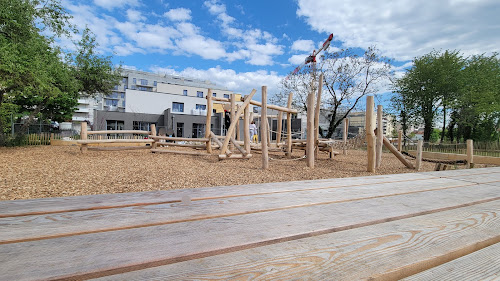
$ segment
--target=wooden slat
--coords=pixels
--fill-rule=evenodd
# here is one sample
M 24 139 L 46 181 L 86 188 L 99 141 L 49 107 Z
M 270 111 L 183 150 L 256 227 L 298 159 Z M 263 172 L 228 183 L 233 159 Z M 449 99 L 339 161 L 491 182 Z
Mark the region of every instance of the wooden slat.
M 163 149 L 151 149 L 152 152 L 157 153 L 166 153 L 175 154 L 186 155 L 205 156 L 210 156 L 212 155 L 205 153 L 207 152 L 189 151 L 179 151 Z
M 144 145 L 140 146 L 124 146 L 120 147 L 110 146 L 103 147 L 105 146 L 90 146 L 89 145 L 88 150 L 103 151 L 115 151 L 132 150 L 147 149 L 151 149 L 151 146 L 147 146 Z
M 499 239 L 500 228 L 499 207 L 498 201 L 479 205 L 365 227 L 343 231 L 230 253 L 140 270 L 104 277 L 96 280 L 230 280 L 236 279 L 285 280 L 396 280 L 414 272 L 418 272 L 472 251 L 486 247 Z M 447 280 L 444 274 L 442 279 L 437 276 L 428 280 Z M 470 280 L 468 279 L 456 278 L 451 280 Z
M 209 256 L 310 237 L 398 220 L 401 220 L 456 208 L 461 203 L 474 206 L 474 197 L 468 192 L 455 192 L 449 190 L 431 192 L 425 195 L 419 194 L 406 195 L 395 198 L 380 198 L 367 200 L 362 203 L 352 202 L 279 211 L 199 221 L 195 221 L 143 228 L 99 233 L 22 243 L 21 252 L 18 243 L 0 245 L 0 263 L 3 269 L 2 277 L 8 280 L 20 280 L 34 276 L 40 279 L 49 278 L 81 278 L 96 277 L 111 269 L 115 273 Z M 499 236 L 500 231 L 499 215 L 494 213 L 500 206 L 496 199 L 488 210 L 482 205 L 477 220 L 468 224 L 485 226 L 472 236 L 480 241 Z M 427 222 L 424 227 L 433 232 L 439 231 L 437 236 L 447 241 L 457 227 L 457 222 L 452 222 L 452 228 L 446 232 L 439 232 L 440 227 L 430 228 Z M 409 231 L 403 241 L 416 234 Z M 429 245 L 426 251 L 436 246 L 429 243 L 422 243 Z M 371 232 L 363 229 L 363 235 Z M 377 261 L 381 257 L 372 257 Z M 470 192 L 480 192 L 476 189 Z M 456 216 L 448 217 L 453 220 Z M 466 229 L 473 228 L 461 226 Z M 365 213 L 368 208 L 370 213 Z
M 148 135 L 152 132 L 149 131 L 139 130 L 105 130 L 101 131 L 87 131 L 88 136 L 89 135 L 96 134 L 133 134 Z
M 103 139 L 101 140 L 77 140 L 77 143 L 80 144 L 88 144 L 107 143 L 152 143 L 155 141 L 152 139 Z
M 228 198 L 221 201 L 221 198 L 199 200 L 192 198 L 192 206 L 184 212 L 176 212 L 181 202 L 156 205 L 136 206 L 119 209 L 105 209 L 66 213 L 25 216 L 21 219 L 16 217 L 0 219 L 0 225 L 8 225 L 9 227 L 6 231 L 0 226 L 0 244 L 8 242 L 44 239 L 56 236 L 69 236 L 77 234 L 112 230 L 115 229 L 132 228 L 186 221 L 199 220 L 210 218 L 235 216 L 239 215 L 284 209 L 301 208 L 316 205 L 324 205 L 365 200 L 369 199 L 419 193 L 434 190 L 457 188 L 463 187 L 464 183 L 445 179 L 440 180 L 422 181 L 412 186 L 398 185 L 391 183 L 373 186 L 343 187 L 332 189 L 321 189 L 312 191 L 301 191 L 281 193 L 275 193 Z M 483 189 L 484 193 L 496 189 L 493 187 Z M 44 231 L 37 225 L 43 221 Z M 475 188 L 475 184 L 467 183 Z M 125 216 L 126 220 L 119 219 Z
M 0 202 L 0 217 L 69 211 L 118 207 L 123 206 L 132 206 L 173 202 L 178 202 L 182 196 L 188 194 L 194 198 L 219 198 L 278 192 L 285 192 L 299 190 L 317 190 L 315 189 L 349 186 L 375 185 L 385 183 L 391 183 L 412 182 L 440 177 L 451 176 L 463 174 L 478 174 L 485 175 L 498 173 L 500 168 L 470 169 L 466 171 L 462 170 L 458 171 L 435 172 L 383 175 L 364 177 L 314 180 L 274 183 L 243 185 L 222 187 L 159 191 L 142 192 L 119 194 L 92 195 L 56 198 L 46 198 L 34 200 L 17 200 Z
M 210 139 L 206 138 L 190 138 L 176 137 L 160 136 L 156 136 L 150 135 L 149 137 L 156 140 L 156 139 L 161 140 L 181 141 L 202 142 L 206 142 Z
M 403 279 L 406 281 L 425 281 L 438 280 L 442 281 L 469 280 L 496 280 L 500 279 L 500 243 L 497 243 L 444 264 L 422 272 Z

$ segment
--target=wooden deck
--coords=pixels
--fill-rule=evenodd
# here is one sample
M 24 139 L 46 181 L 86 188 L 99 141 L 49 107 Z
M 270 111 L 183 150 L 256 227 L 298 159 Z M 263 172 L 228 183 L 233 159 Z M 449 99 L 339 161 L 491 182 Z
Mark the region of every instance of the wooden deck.
M 122 194 L 115 194 L 0 202 L 0 280 L 88 279 L 111 280 L 327 280 L 395 280 L 403 278 L 410 280 L 459 280 L 500 279 L 500 167 L 491 168 L 279 183 Z

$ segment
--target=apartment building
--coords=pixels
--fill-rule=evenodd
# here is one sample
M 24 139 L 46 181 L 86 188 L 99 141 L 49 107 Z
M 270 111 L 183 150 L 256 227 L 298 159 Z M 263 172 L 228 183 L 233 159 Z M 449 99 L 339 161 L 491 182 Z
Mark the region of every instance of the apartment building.
M 206 97 L 209 88 L 212 89 L 212 96 L 229 98 L 231 94 L 236 94 L 238 101 L 241 96 L 232 92 L 209 81 L 194 79 L 163 74 L 158 74 L 124 68 L 122 72 L 123 79 L 108 96 L 99 95 L 95 98 L 79 98 L 79 106 L 72 118 L 74 130 L 79 131 L 81 121 L 87 122 L 92 130 L 129 130 L 133 129 L 146 130 L 150 129 L 151 124 L 155 124 L 159 134 L 172 135 L 186 137 L 204 137 L 206 114 L 212 114 L 212 131 L 217 134 L 221 134 L 224 129 L 224 109 L 222 104 L 214 104 L 214 112 L 206 113 Z

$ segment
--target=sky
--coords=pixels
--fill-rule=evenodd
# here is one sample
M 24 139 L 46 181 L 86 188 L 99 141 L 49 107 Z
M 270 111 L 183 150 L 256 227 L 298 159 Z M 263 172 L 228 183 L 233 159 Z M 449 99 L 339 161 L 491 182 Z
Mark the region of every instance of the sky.
M 218 85 L 238 93 L 247 94 L 254 88 L 258 90 L 264 85 L 268 86 L 268 96 L 279 91 L 279 82 L 327 39 L 331 32 L 334 36 L 330 50 L 352 47 L 362 50 L 375 45 L 383 55 L 393 59 L 395 71 L 401 76 L 405 68 L 410 67 L 412 58 L 423 55 L 433 50 L 458 50 L 466 55 L 500 52 L 500 1 L 496 0 L 359 0 L 355 1 L 345 0 L 251 0 L 191 0 L 187 1 L 171 0 L 62 0 L 63 5 L 73 17 L 72 23 L 81 29 L 88 26 L 96 36 L 101 54 L 113 56 L 112 60 L 114 64 L 129 68 L 158 73 L 164 73 L 212 81 Z

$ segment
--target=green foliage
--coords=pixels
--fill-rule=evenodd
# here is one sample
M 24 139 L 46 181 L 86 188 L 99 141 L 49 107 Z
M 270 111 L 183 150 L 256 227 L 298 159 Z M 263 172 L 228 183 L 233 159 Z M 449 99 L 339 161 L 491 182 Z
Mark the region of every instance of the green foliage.
M 441 134 L 441 130 L 437 129 L 433 129 L 429 140 L 430 142 L 435 143 L 439 140 Z
M 6 141 L 5 134 L 9 127 L 10 121 L 8 117 L 12 112 L 18 115 L 29 116 L 24 128 L 36 117 L 60 121 L 70 119 L 77 105 L 79 94 L 94 95 L 98 92 L 108 94 L 120 79 L 117 71 L 113 69 L 112 64 L 109 57 L 101 57 L 94 51 L 97 46 L 93 35 L 87 28 L 83 33 L 82 40 L 77 43 L 77 54 L 65 54 L 58 48 L 53 46 L 54 36 L 67 35 L 76 30 L 68 23 L 70 16 L 62 6 L 58 0 L 39 1 L 35 0 L 0 0 L 0 145 L 4 145 Z

